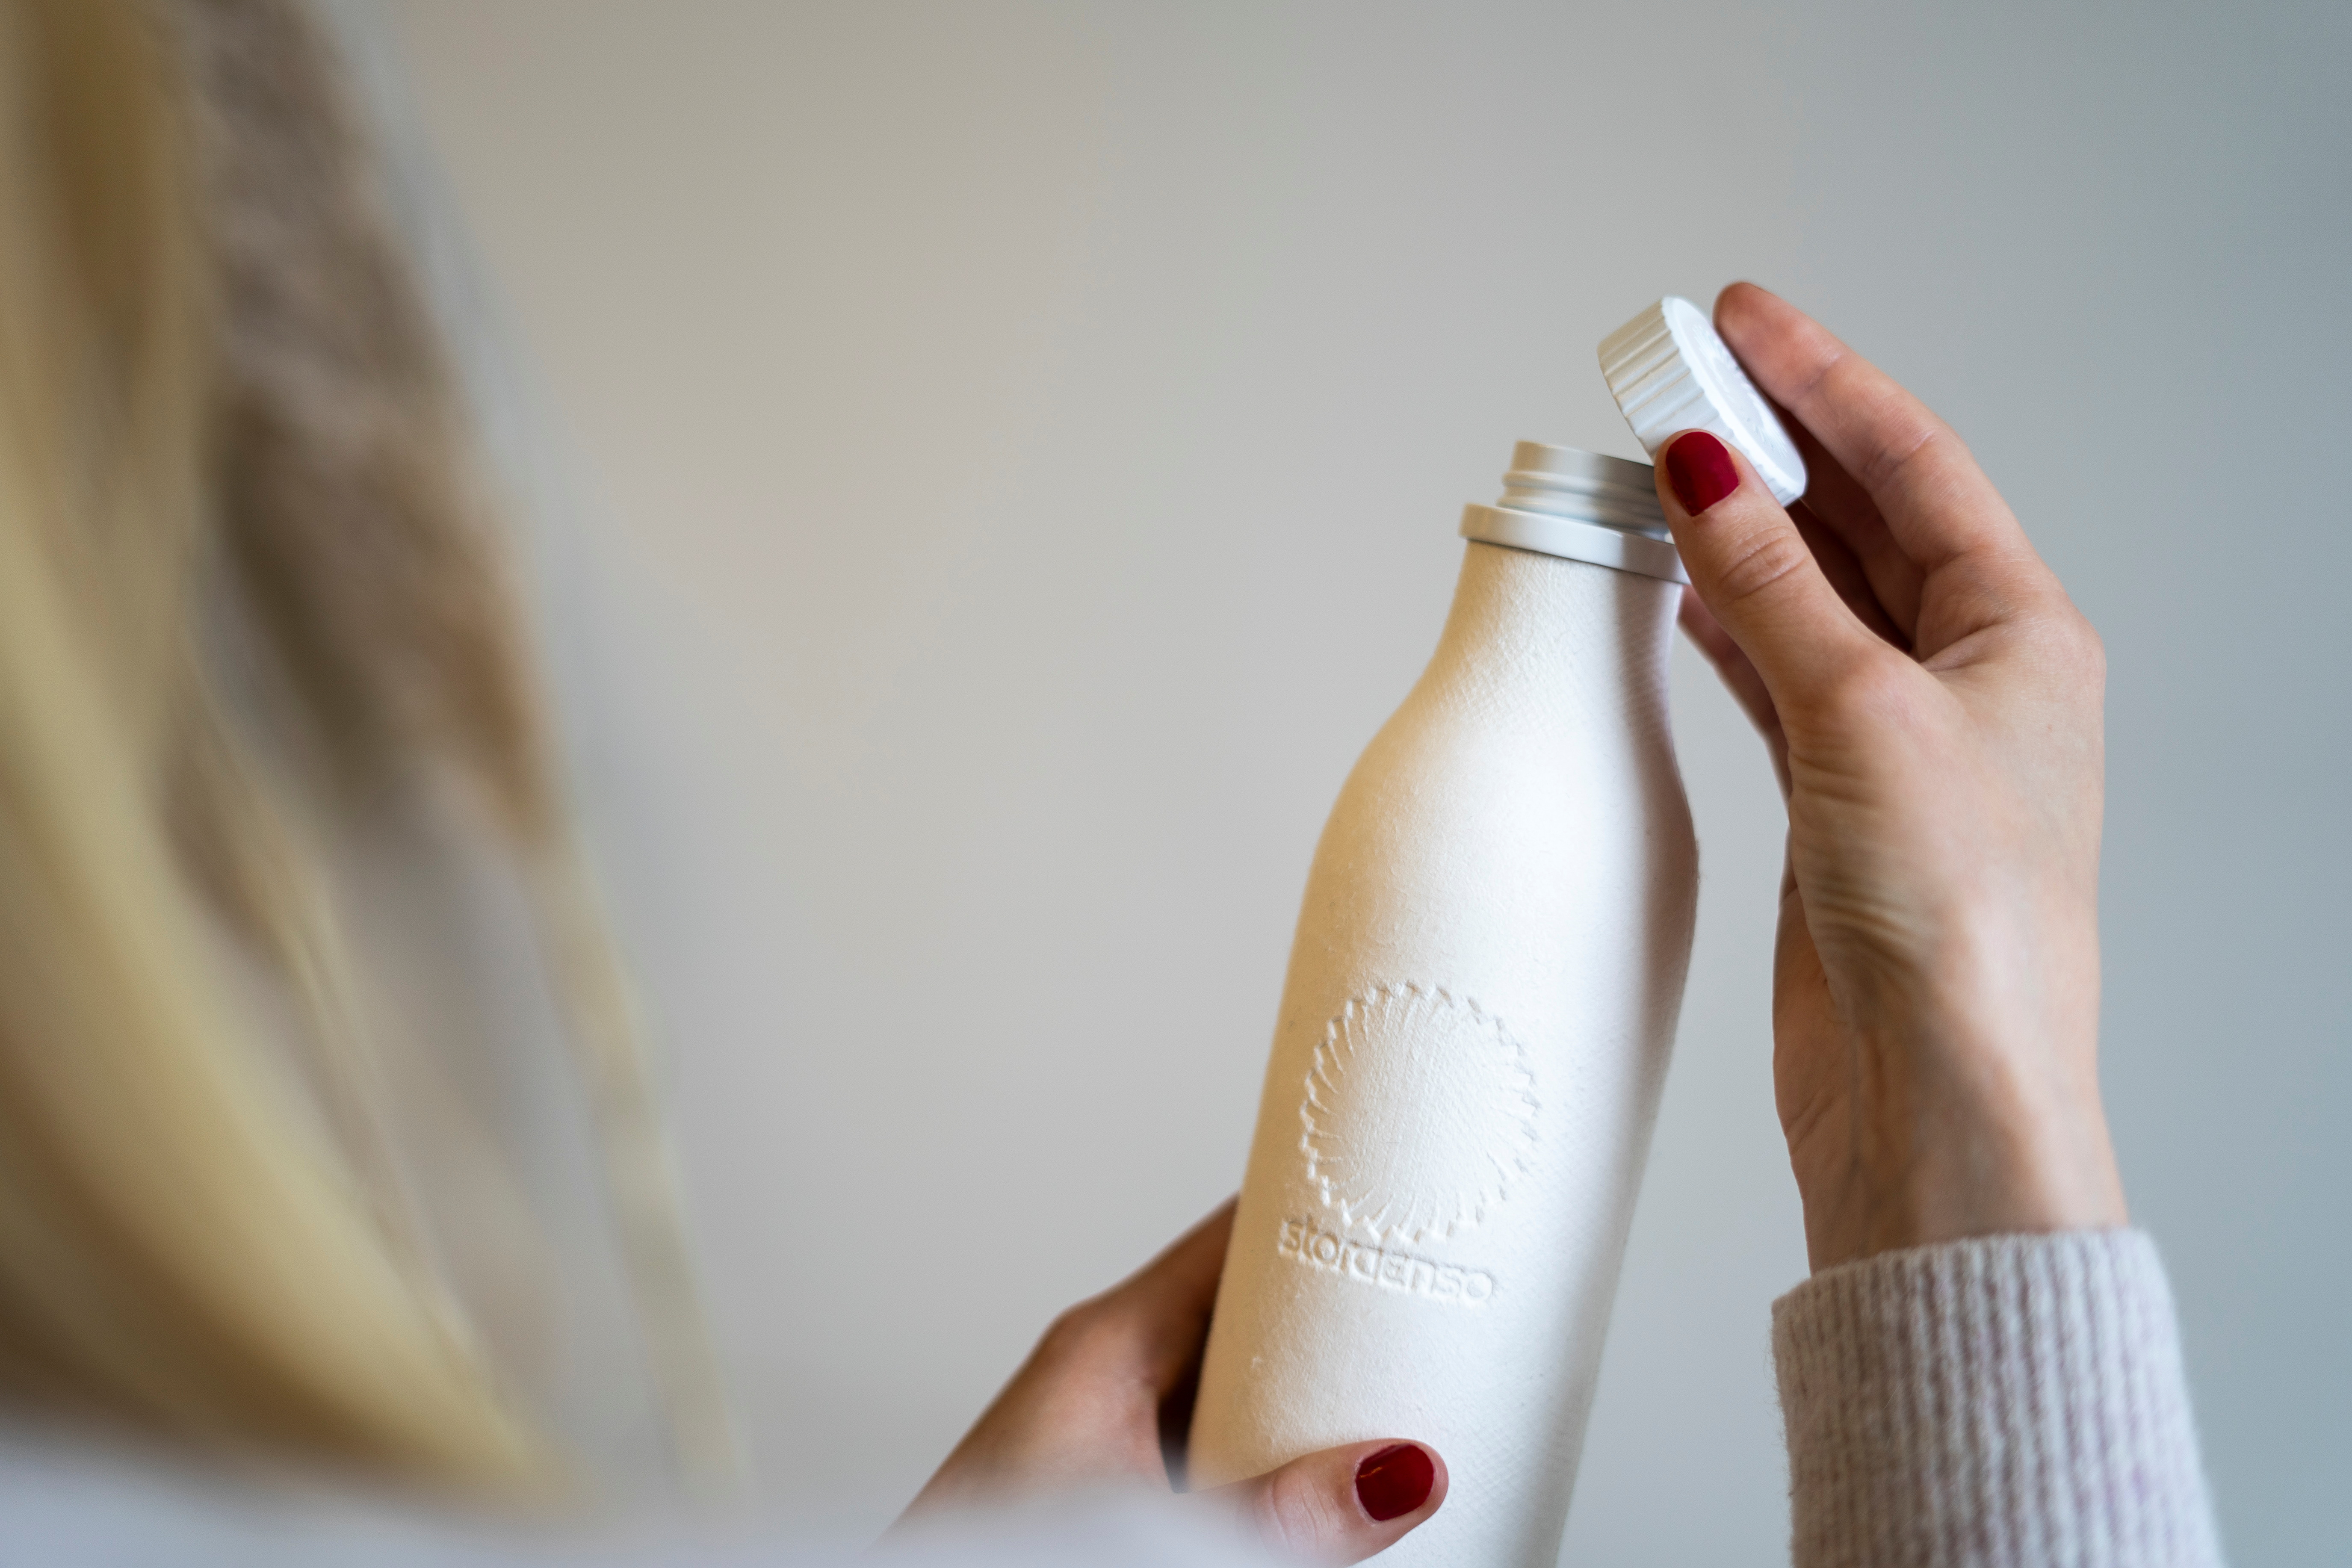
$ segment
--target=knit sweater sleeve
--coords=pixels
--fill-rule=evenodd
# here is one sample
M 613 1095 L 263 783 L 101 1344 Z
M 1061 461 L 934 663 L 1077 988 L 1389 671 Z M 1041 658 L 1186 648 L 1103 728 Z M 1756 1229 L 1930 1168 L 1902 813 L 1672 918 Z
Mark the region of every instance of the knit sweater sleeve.
M 1795 1568 L 2218 1568 L 2221 1555 L 2202 1475 L 2168 1286 L 2153 1242 L 2138 1230 L 1988 1237 L 1883 1255 L 1823 1271 L 1774 1304 L 1773 1342 L 1789 1448 Z

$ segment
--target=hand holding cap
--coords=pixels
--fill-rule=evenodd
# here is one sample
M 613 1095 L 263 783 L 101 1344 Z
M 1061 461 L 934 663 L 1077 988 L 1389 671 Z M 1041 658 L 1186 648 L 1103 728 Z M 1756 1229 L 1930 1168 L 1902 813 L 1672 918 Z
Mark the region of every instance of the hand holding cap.
M 1663 445 L 1680 430 L 1702 428 L 1740 450 L 1778 502 L 1786 507 L 1804 493 L 1809 479 L 1801 456 L 1779 418 L 1738 363 L 1705 312 L 1685 299 L 1667 296 L 1601 342 L 1600 364 L 1611 391 L 1647 455 L 1654 459 Z

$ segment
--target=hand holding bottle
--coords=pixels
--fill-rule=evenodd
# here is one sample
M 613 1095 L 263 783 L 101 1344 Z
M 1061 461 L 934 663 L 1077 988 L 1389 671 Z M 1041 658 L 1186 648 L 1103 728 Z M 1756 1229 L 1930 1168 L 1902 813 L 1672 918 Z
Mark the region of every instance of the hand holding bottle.
M 906 1521 L 950 1508 L 992 1505 L 1118 1483 L 1168 1487 L 1163 1433 L 1181 1432 L 1190 1411 L 1184 1385 L 1197 1370 L 1234 1217 L 1229 1201 L 1122 1285 L 1066 1310 L 1048 1330 L 1031 1356 L 907 1510 Z M 1255 1479 L 1194 1494 L 1186 1503 L 1229 1516 L 1247 1534 L 1288 1556 L 1318 1563 L 1352 1563 L 1384 1550 L 1436 1512 L 1447 1490 L 1444 1466 L 1421 1444 L 1370 1441 L 1311 1453 Z
M 1763 732 L 1788 800 L 1790 826 L 1775 967 L 1775 1085 L 1816 1271 L 1884 1251 L 1987 1234 L 2120 1226 L 2126 1215 L 2097 1089 L 2098 958 L 2096 890 L 2103 799 L 2102 646 L 1958 437 L 1916 400 L 1784 300 L 1742 283 L 1718 298 L 1715 323 L 1759 387 L 1784 409 L 1812 478 L 1804 498 L 1783 510 L 1736 451 L 1703 431 L 1680 435 L 1659 451 L 1658 492 L 1693 584 L 1684 622 Z

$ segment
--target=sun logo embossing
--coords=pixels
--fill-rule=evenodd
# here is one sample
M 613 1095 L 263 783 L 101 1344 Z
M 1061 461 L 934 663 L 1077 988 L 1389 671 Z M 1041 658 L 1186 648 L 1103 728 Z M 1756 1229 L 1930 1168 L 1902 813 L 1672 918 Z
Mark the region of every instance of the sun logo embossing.
M 1482 1222 L 1533 1170 L 1538 1111 L 1531 1059 L 1498 1017 L 1438 986 L 1411 984 L 1384 985 L 1349 1002 L 1328 1024 L 1313 1057 L 1300 1113 L 1307 1179 L 1325 1207 L 1379 1241 L 1408 1242 L 1453 1237 Z

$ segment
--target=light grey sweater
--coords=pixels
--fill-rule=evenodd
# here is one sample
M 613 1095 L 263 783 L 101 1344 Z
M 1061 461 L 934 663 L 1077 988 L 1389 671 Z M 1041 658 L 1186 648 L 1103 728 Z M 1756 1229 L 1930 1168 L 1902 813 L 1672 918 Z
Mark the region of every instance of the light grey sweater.
M 1788 1431 L 1796 1568 L 2215 1568 L 2221 1556 L 2200 1465 L 2168 1285 L 2152 1243 L 2137 1231 L 1990 1238 L 1892 1254 L 1822 1273 L 1776 1303 L 1772 1328 Z M 853 1562 L 915 1568 L 1268 1568 L 1272 1561 L 1211 1524 L 1204 1511 L 1137 1495 L 1084 1500 L 1023 1515 L 946 1521 L 874 1557 L 760 1532 L 605 1539 L 508 1535 L 327 1498 L 289 1501 L 74 1450 L 21 1428 L 0 1436 L 0 1563 L 171 1563 L 177 1568 L 839 1568 Z
M 1788 1439 L 1795 1568 L 2211 1568 L 2222 1561 L 2200 1460 L 2168 1285 L 2152 1240 L 2136 1230 L 1990 1237 L 1889 1254 L 1822 1272 L 1774 1305 L 1773 1341 Z

